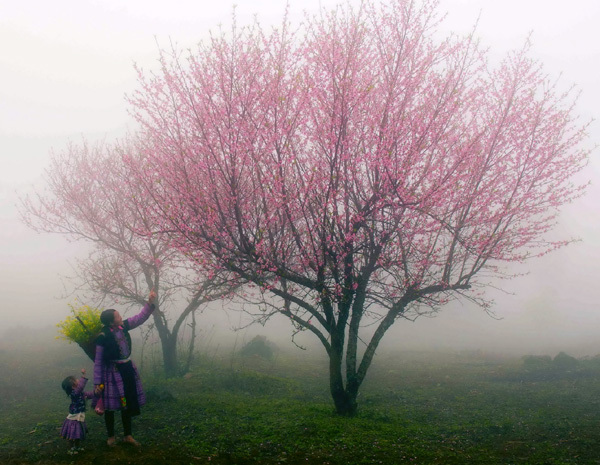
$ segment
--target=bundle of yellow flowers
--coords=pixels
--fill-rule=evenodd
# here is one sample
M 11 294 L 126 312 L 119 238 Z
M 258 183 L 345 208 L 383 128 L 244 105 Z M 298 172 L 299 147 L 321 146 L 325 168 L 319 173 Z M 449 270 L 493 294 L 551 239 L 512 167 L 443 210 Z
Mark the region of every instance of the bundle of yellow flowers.
M 58 338 L 66 340 L 70 343 L 77 343 L 92 360 L 94 360 L 95 354 L 95 340 L 102 327 L 100 320 L 100 316 L 101 310 L 85 305 L 77 306 L 69 303 L 72 315 L 70 315 L 63 321 L 57 324 L 59 334 Z

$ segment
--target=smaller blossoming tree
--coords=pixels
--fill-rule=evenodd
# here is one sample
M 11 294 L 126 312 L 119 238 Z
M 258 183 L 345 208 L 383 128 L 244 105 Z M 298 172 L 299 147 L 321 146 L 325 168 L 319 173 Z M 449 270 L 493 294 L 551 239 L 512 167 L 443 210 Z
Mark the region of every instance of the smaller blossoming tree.
M 161 343 L 165 375 L 170 378 L 183 372 L 178 359 L 178 339 L 188 317 L 206 303 L 227 296 L 234 285 L 226 274 L 191 268 L 188 259 L 171 246 L 171 240 L 166 234 L 153 233 L 152 214 L 145 192 L 140 183 L 132 180 L 131 173 L 123 158 L 128 157 L 136 150 L 135 141 L 130 139 L 118 144 L 70 144 L 63 152 L 53 156 L 51 165 L 46 171 L 46 191 L 22 198 L 21 211 L 24 222 L 36 230 L 64 234 L 71 239 L 82 240 L 92 244 L 92 249 L 88 257 L 79 261 L 76 266 L 79 289 L 102 301 L 108 297 L 120 305 L 143 305 L 149 289 L 157 289 L 157 308 L 153 313 L 153 321 Z M 64 328 L 78 329 L 71 319 Z M 171 327 L 169 317 L 174 319 Z

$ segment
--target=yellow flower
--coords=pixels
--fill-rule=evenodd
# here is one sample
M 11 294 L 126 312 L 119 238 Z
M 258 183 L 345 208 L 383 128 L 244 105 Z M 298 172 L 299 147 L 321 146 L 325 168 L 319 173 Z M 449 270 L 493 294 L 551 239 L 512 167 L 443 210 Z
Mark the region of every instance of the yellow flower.
M 100 320 L 101 309 L 92 308 L 88 305 L 84 305 L 77 307 L 72 304 L 68 304 L 71 309 L 72 315 L 67 316 L 65 320 L 57 324 L 59 334 L 58 338 L 66 340 L 70 343 L 84 343 L 95 337 L 100 331 L 102 327 Z

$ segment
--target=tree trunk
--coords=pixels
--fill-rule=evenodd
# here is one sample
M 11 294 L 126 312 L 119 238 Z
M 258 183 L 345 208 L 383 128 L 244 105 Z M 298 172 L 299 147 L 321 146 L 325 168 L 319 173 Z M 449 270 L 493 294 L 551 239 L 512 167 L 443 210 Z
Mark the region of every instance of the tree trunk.
M 184 372 L 179 364 L 179 359 L 177 349 L 177 340 L 180 329 L 184 323 L 187 316 L 192 313 L 193 320 L 192 339 L 186 367 L 189 367 L 193 353 L 195 338 L 196 321 L 194 311 L 204 302 L 198 294 L 182 313 L 179 317 L 171 330 L 169 330 L 166 318 L 162 312 L 157 308 L 154 312 L 154 317 L 155 327 L 158 333 L 162 348 L 164 371 L 166 378 L 171 378 L 181 376 Z
M 176 377 L 180 375 L 177 350 L 176 338 L 172 335 L 165 340 L 161 339 L 162 343 L 163 354 L 164 372 L 166 378 L 171 378 Z
M 154 311 L 154 317 L 155 327 L 159 337 L 163 355 L 163 365 L 166 378 L 174 378 L 180 375 L 179 370 L 179 363 L 177 359 L 177 333 L 170 332 L 162 318 L 162 314 L 158 314 L 158 309 Z
M 330 361 L 330 391 L 335 407 L 336 413 L 343 416 L 353 417 L 357 412 L 357 391 L 353 392 L 349 392 L 344 386 L 342 374 L 342 358 L 340 353 L 329 353 Z
M 196 326 L 195 311 L 192 311 L 191 338 L 188 350 L 187 360 L 183 370 L 183 374 L 189 372 L 194 354 L 195 343 L 196 335 Z

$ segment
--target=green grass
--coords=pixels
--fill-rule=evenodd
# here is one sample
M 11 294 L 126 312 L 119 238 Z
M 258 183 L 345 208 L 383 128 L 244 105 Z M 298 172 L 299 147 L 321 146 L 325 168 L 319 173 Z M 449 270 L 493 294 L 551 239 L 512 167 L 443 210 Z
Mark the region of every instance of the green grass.
M 111 451 L 105 447 L 103 419 L 89 412 L 88 422 L 91 432 L 84 452 L 74 458 L 66 454 L 66 444 L 58 435 L 69 401 L 59 387 L 63 377 L 91 365 L 75 346 L 51 345 L 51 351 L 0 351 L 0 452 L 0 464 L 32 463 L 231 464 L 535 464 L 600 464 L 600 365 L 597 360 L 582 361 L 570 370 L 548 366 L 527 369 L 519 359 L 494 359 L 476 355 L 404 354 L 378 356 L 360 395 L 358 417 L 347 419 L 334 414 L 328 391 L 325 359 L 303 358 L 304 352 L 280 353 L 271 361 L 242 357 L 206 360 L 201 357 L 188 379 L 164 380 L 142 374 L 149 400 L 140 417 L 134 419 L 134 434 L 144 445 L 140 451 L 121 444 Z

